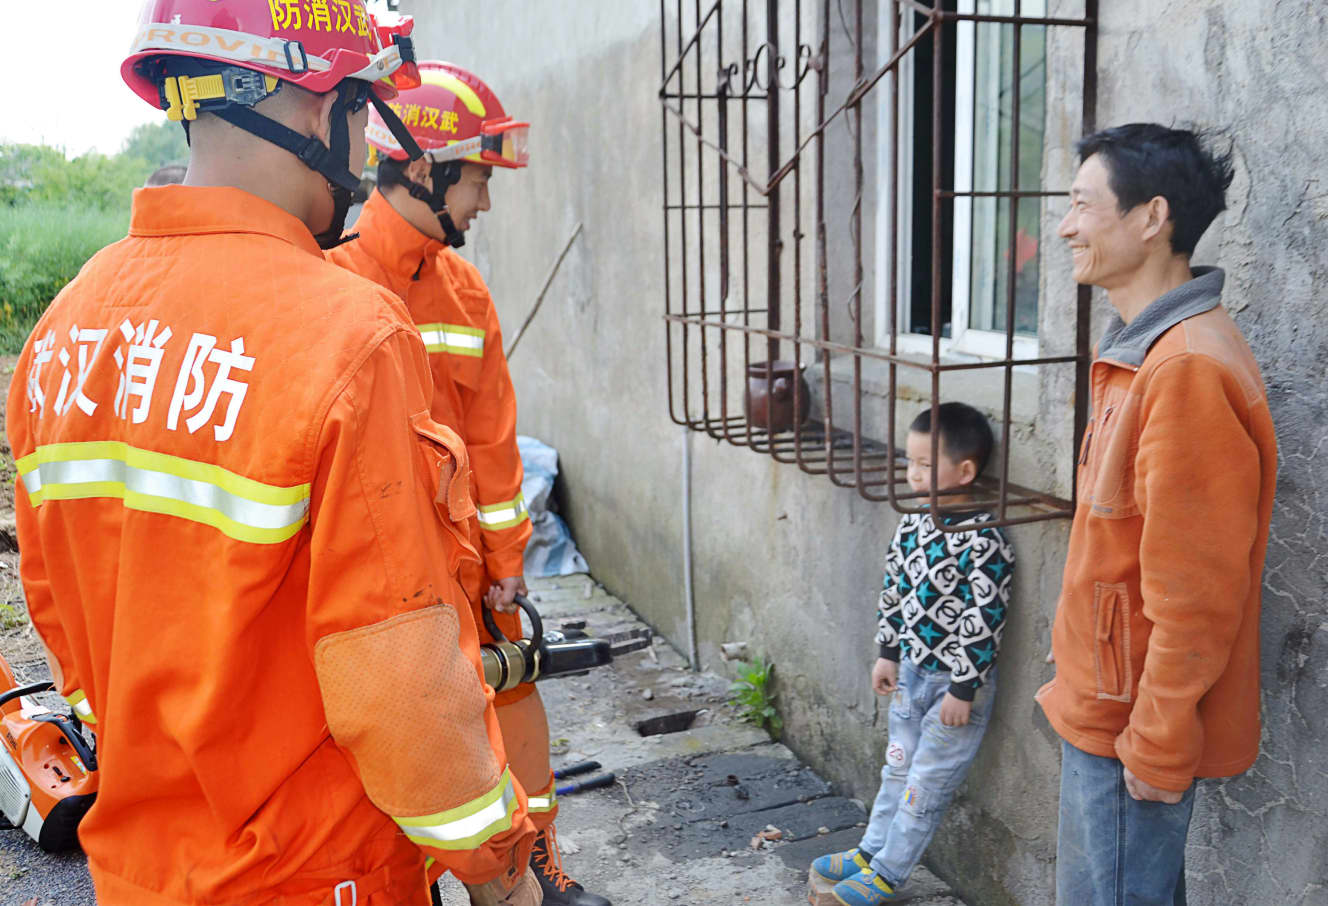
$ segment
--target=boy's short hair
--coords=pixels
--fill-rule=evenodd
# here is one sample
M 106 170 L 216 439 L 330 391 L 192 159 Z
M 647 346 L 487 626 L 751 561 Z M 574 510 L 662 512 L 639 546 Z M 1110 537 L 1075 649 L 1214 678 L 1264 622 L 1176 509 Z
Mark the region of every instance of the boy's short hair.
M 168 164 L 160 167 L 151 174 L 144 183 L 144 187 L 157 187 L 184 183 L 187 171 L 186 166 L 181 164 Z
M 1231 148 L 1221 154 L 1214 148 L 1211 134 L 1147 123 L 1134 123 L 1111 128 L 1088 135 L 1078 142 L 1077 151 L 1082 162 L 1097 153 L 1107 169 L 1109 185 L 1117 197 L 1120 211 L 1125 213 L 1157 196 L 1165 198 L 1168 203 L 1173 230 L 1170 247 L 1177 254 L 1192 255 L 1200 238 L 1218 214 L 1226 208 L 1225 193 L 1233 180 L 1233 154 Z
M 994 437 L 986 417 L 974 407 L 958 402 L 946 402 L 937 407 L 937 421 L 939 428 L 941 448 L 947 457 L 957 463 L 972 459 L 977 467 L 977 475 L 981 475 L 987 464 L 994 446 Z M 932 409 L 924 410 L 914 419 L 908 430 L 929 435 L 932 430 Z

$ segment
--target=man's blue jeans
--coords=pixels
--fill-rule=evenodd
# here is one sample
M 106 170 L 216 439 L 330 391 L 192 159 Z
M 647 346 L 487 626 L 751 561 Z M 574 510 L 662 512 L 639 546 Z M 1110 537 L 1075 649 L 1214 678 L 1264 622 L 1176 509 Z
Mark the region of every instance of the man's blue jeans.
M 1057 903 L 1061 906 L 1185 906 L 1184 849 L 1194 803 L 1195 787 L 1192 783 L 1177 805 L 1136 801 L 1129 795 L 1124 782 L 1122 763 L 1118 759 L 1090 755 L 1063 741 L 1057 855 Z
M 960 727 L 945 727 L 940 720 L 941 704 L 951 681 L 950 671 L 921 671 L 905 658 L 900 663 L 899 686 L 889 710 L 887 761 L 881 772 L 881 784 L 866 831 L 858 847 L 865 854 L 871 854 L 871 868 L 895 888 L 902 886 L 918 863 L 953 796 L 967 774 L 987 728 L 994 701 L 997 670 L 993 669 L 973 700 L 969 723 Z

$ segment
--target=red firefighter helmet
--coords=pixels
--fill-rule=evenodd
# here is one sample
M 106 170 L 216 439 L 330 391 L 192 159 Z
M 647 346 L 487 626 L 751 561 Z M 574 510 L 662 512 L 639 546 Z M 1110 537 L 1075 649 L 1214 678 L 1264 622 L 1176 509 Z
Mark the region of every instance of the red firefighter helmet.
M 122 77 L 137 94 L 155 107 L 167 107 L 171 119 L 180 119 L 176 109 L 183 105 L 190 120 L 190 97 L 173 104 L 161 94 L 161 77 L 150 62 L 163 57 L 187 57 L 223 63 L 291 82 L 318 94 L 330 91 L 347 78 L 367 81 L 382 100 L 395 97 L 399 88 L 417 84 L 409 38 L 414 21 L 404 16 L 389 24 L 380 24 L 367 12 L 363 0 L 161 0 L 149 0 L 144 5 L 130 54 L 121 67 Z M 249 86 L 239 85 L 233 91 L 242 92 Z
M 400 93 L 389 105 L 405 125 L 410 134 L 433 162 L 462 161 L 511 168 L 525 167 L 528 162 L 528 123 L 515 121 L 507 115 L 498 99 L 485 83 L 473 74 L 450 63 L 429 61 L 418 63 L 420 86 Z M 375 109 L 371 114 L 365 137 L 378 153 L 402 161 L 408 156 Z

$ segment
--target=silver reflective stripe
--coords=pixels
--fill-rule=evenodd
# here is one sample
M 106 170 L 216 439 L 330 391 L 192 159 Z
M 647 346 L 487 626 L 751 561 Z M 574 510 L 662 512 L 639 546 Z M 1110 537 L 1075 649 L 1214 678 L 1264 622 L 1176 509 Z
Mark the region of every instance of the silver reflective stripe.
M 484 346 L 484 337 L 482 332 L 478 334 L 450 329 L 448 325 L 420 325 L 421 337 L 428 351 L 433 352 L 446 351 L 468 353 L 482 353 Z
M 298 72 L 307 58 L 307 70 L 315 72 L 327 71 L 333 67 L 329 60 L 304 51 L 300 42 L 198 25 L 177 25 L 169 23 L 155 23 L 142 25 L 129 53 L 136 54 L 152 50 L 178 51 L 184 49 L 241 63 L 255 63 Z M 190 39 L 187 35 L 196 36 L 202 40 Z M 368 77 L 357 73 L 354 77 L 362 78 Z M 380 73 L 377 78 L 391 73 Z M 289 63 L 296 63 L 293 70 Z
M 286 505 L 267 504 L 243 498 L 210 483 L 137 467 L 116 459 L 88 459 L 41 463 L 21 477 L 28 493 L 32 497 L 46 485 L 73 485 L 109 482 L 123 485 L 126 489 L 149 496 L 173 500 L 216 511 L 238 523 L 258 529 L 283 529 L 303 519 L 309 508 L 308 498 Z
M 505 772 L 500 784 L 500 792 L 491 801 L 453 819 L 434 823 L 423 823 L 431 818 L 395 818 L 410 840 L 423 845 L 432 845 L 448 849 L 477 847 L 510 822 L 510 816 L 516 805 L 516 793 L 510 779 L 510 774 Z M 452 811 L 464 811 L 467 807 Z
M 85 723 L 95 725 L 97 721 L 90 705 L 87 700 L 86 694 L 82 689 L 78 689 L 71 695 L 64 698 L 79 720 Z
M 478 508 L 477 517 L 483 527 L 494 529 L 506 528 L 523 521 L 527 514 L 527 509 L 523 494 L 518 494 L 517 498 L 506 502 Z

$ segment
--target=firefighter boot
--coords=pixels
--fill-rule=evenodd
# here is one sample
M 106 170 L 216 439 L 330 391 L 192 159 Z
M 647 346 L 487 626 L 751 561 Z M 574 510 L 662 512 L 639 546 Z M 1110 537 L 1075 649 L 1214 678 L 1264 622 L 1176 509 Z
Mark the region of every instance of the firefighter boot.
M 610 901 L 600 896 L 585 892 L 581 884 L 574 881 L 564 872 L 553 826 L 551 825 L 537 835 L 531 853 L 531 866 L 543 892 L 545 906 L 612 906 Z

